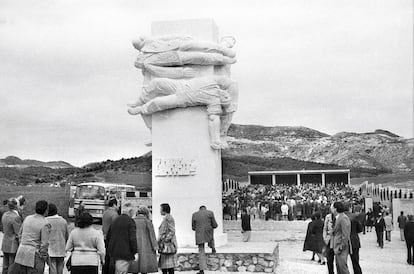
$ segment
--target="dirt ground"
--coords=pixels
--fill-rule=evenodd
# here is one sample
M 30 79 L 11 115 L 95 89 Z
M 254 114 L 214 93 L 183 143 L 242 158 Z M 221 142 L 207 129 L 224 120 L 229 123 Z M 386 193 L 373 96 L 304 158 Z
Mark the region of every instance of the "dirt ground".
M 328 273 L 326 265 L 320 265 L 316 262 L 309 259 L 313 256 L 311 252 L 303 252 L 303 243 L 308 222 L 304 221 L 294 221 L 290 222 L 280 221 L 252 221 L 252 227 L 253 231 L 251 240 L 257 242 L 264 242 L 273 241 L 279 243 L 279 248 L 280 264 L 277 269 L 277 273 L 289 274 Z M 405 242 L 400 240 L 399 231 L 393 231 L 391 237 L 391 242 L 385 241 L 383 250 L 377 246 L 375 233 L 374 230 L 365 234 L 360 234 L 361 243 L 360 256 L 360 263 L 363 273 L 382 274 L 409 274 L 414 273 L 414 266 L 406 264 L 406 249 Z M 224 224 L 229 236 L 229 241 L 241 241 L 240 224 L 239 222 L 232 221 Z M 351 261 L 349 257 L 348 264 L 351 273 L 353 273 Z
M 276 273 L 285 274 L 311 274 L 316 273 L 320 274 L 327 273 L 327 269 L 326 265 L 320 265 L 316 262 L 310 260 L 312 255 L 311 252 L 302 252 L 303 242 L 308 222 L 302 221 L 294 221 L 290 222 L 280 221 L 268 221 L 256 220 L 252 222 L 252 236 L 251 241 L 260 245 L 260 242 L 274 242 L 279 244 L 280 265 L 276 268 Z M 360 235 L 362 247 L 360 251 L 360 262 L 363 273 L 382 274 L 414 274 L 414 266 L 406 264 L 406 250 L 405 243 L 399 240 L 399 231 L 393 231 L 391 243 L 386 241 L 383 250 L 376 245 L 375 231 Z M 241 242 L 240 221 L 226 221 L 224 225 L 230 242 Z M 350 269 L 350 273 L 353 273 L 350 258 L 348 264 Z M 179 272 L 184 274 L 196 272 Z M 205 273 L 213 273 L 210 270 Z M 220 252 L 220 247 L 217 251 Z

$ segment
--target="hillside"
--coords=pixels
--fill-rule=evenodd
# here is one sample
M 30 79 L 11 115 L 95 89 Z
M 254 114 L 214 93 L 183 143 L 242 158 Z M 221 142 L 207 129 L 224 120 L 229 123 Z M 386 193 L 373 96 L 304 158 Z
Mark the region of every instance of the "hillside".
M 414 167 L 413 139 L 406 139 L 402 138 L 397 135 L 385 130 L 376 130 L 375 132 L 363 133 L 353 133 L 343 132 L 331 136 L 312 129 L 301 127 L 266 127 L 234 124 L 230 127 L 229 134 L 230 147 L 225 154 L 237 156 L 253 156 L 265 158 L 283 158 L 285 157 L 308 162 L 337 165 L 352 168 L 359 168 L 376 170 L 380 173 L 389 172 L 410 172 Z
M 75 167 L 66 162 L 62 161 L 54 161 L 46 162 L 35 160 L 27 159 L 23 160 L 15 156 L 9 156 L 3 159 L 0 159 L 0 167 L 22 168 L 31 167 L 43 167 L 55 169 L 62 168 L 71 168 Z
M 395 134 L 385 130 L 378 130 L 366 133 L 356 133 L 342 132 L 332 136 L 306 127 L 267 127 L 252 125 L 241 125 L 233 124 L 229 131 L 229 149 L 222 151 L 222 171 L 224 179 L 229 178 L 241 181 L 246 181 L 248 171 L 350 168 L 352 178 L 369 177 L 385 174 L 414 172 L 414 140 L 402 138 Z M 17 184 L 22 185 L 60 182 L 65 183 L 69 182 L 100 181 L 116 182 L 132 184 L 144 189 L 151 189 L 151 152 L 139 157 L 116 160 L 108 160 L 101 162 L 88 164 L 81 168 L 76 168 L 69 164 L 61 161 L 51 162 L 44 162 L 33 160 L 23 160 L 13 155 L 0 160 L 0 184 Z

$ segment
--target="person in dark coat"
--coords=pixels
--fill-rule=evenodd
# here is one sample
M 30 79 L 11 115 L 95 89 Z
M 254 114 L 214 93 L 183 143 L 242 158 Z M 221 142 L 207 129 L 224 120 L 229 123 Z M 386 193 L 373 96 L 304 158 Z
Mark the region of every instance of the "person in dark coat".
M 406 243 L 407 249 L 407 263 L 410 264 L 414 265 L 414 217 L 413 215 L 409 215 L 408 218 L 408 220 L 405 225 L 404 230 L 404 235 Z
M 371 232 L 372 230 L 373 225 L 374 227 L 374 217 L 372 209 L 370 208 L 367 214 L 366 215 L 366 220 L 367 232 Z
M 318 255 L 319 259 L 319 263 L 324 264 L 326 263 L 325 260 L 323 253 L 324 247 L 325 249 L 325 244 L 323 238 L 323 230 L 324 224 L 322 220 L 319 212 L 316 213 L 311 216 L 312 220 L 310 223 L 309 223 L 306 236 L 305 239 L 303 251 L 305 251 L 309 250 Z
M 149 273 L 158 272 L 158 265 L 156 253 L 158 246 L 153 225 L 151 220 L 149 218 L 149 209 L 144 206 L 140 206 L 137 211 L 137 215 L 134 219 L 136 226 L 136 234 L 138 250 L 138 271 L 132 273 Z
M 381 212 L 380 214 L 379 212 L 377 220 L 375 222 L 375 229 L 377 238 L 377 242 L 379 246 L 379 247 L 383 248 L 384 244 L 384 236 L 385 222 Z
M 351 244 L 351 251 L 350 255 L 353 267 L 354 273 L 355 274 L 362 274 L 362 271 L 359 262 L 359 250 L 361 246 L 360 244 L 360 240 L 358 234 L 362 232 L 363 230 L 361 222 L 360 224 L 360 219 L 359 214 L 353 214 L 348 211 L 346 214 L 349 218 L 351 223 L 351 232 L 350 236 Z
M 212 249 L 213 254 L 216 252 L 214 244 L 214 230 L 218 225 L 215 219 L 213 211 L 207 210 L 205 206 L 200 206 L 199 211 L 195 212 L 192 216 L 192 230 L 195 231 L 196 244 L 199 248 L 199 260 L 200 274 L 203 274 L 205 269 L 207 268 L 207 262 L 205 252 L 205 243 L 207 243 Z
M 115 273 L 127 273 L 130 263 L 135 259 L 135 255 L 138 251 L 137 246 L 136 229 L 136 225 L 133 219 L 127 214 L 122 214 L 112 223 L 110 227 L 107 235 L 108 247 L 108 251 L 110 254 L 110 258 L 114 260 L 115 264 Z
M 366 220 L 366 213 L 361 210 L 357 211 L 356 217 L 358 221 L 361 225 L 362 227 L 362 231 L 365 236 L 366 232 L 366 225 L 367 227 Z
M 243 242 L 247 242 L 250 240 L 251 232 L 251 226 L 250 221 L 251 217 L 248 213 L 246 209 L 243 209 L 241 217 L 241 222 L 243 238 Z
M 407 221 L 407 217 L 403 215 L 405 214 L 403 213 L 405 212 L 401 211 L 400 215 L 397 220 L 400 231 L 400 239 L 401 241 L 405 241 L 404 234 L 404 228 Z

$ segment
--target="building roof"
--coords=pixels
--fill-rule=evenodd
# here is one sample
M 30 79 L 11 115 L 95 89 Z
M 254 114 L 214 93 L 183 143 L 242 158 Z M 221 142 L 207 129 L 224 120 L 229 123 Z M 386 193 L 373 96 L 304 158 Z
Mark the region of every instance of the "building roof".
M 110 187 L 134 187 L 133 185 L 123 184 L 110 183 L 104 182 L 88 182 L 84 183 L 78 184 L 78 186 L 86 186 L 90 185 L 93 186 Z
M 272 174 L 279 175 L 298 174 L 311 174 L 330 173 L 350 173 L 350 169 L 332 169 L 328 170 L 294 170 L 274 171 L 252 171 L 248 172 L 248 175 L 274 175 Z

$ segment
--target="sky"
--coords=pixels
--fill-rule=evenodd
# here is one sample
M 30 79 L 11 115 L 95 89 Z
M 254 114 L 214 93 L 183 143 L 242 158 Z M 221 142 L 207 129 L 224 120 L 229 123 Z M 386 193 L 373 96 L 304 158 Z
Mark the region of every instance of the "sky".
M 239 83 L 239 108 L 233 119 L 233 123 L 272 126 L 304 126 L 330 134 L 341 132 L 370 132 L 376 129 L 386 129 L 406 138 L 413 138 L 413 5 L 411 0 L 282 0 L 199 1 L 195 0 L 176 1 L 108 0 L 0 0 L 0 159 L 9 155 L 46 161 L 61 160 L 80 166 L 91 162 L 140 156 L 151 149 L 143 145 L 152 138 L 140 117 L 128 115 L 126 104 L 136 101 L 143 80 L 140 71 L 133 66 L 137 53 L 130 42 L 140 35 L 150 35 L 151 21 L 214 18 L 221 36 L 231 35 L 236 38 L 237 63 L 232 66 L 232 78 Z

